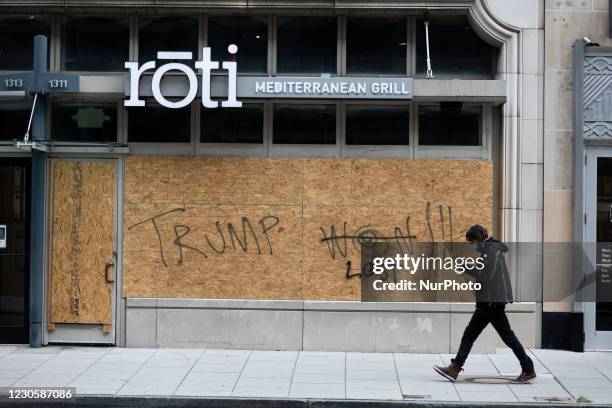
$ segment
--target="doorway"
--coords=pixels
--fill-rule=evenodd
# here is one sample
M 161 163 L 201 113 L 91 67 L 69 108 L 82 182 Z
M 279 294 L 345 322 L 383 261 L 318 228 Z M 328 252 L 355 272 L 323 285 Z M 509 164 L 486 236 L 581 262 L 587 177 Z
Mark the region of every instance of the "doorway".
M 585 348 L 592 350 L 612 350 L 612 149 L 606 148 L 589 148 L 587 155 L 586 194 L 585 204 L 586 214 L 586 249 L 592 264 L 596 265 L 596 283 L 594 289 L 585 305 Z
M 115 345 L 115 334 L 117 239 L 117 159 L 92 159 L 52 158 L 50 168 L 50 229 L 48 306 L 48 343 L 70 343 Z
M 29 273 L 30 251 L 30 186 L 31 158 L 11 158 L 1 157 L 0 162 L 0 344 L 23 344 L 29 342 Z

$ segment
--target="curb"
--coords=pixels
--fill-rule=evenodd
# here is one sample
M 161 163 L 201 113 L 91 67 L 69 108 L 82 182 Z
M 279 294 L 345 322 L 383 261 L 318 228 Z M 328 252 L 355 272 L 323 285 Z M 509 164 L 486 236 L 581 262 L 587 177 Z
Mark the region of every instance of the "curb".
M 406 408 L 464 408 L 468 407 L 483 408 L 532 408 L 609 407 L 609 405 L 591 404 L 583 404 L 574 402 L 562 403 L 518 403 L 514 402 L 502 403 L 460 402 L 408 401 L 352 400 L 285 399 L 237 398 L 178 397 L 115 396 L 77 396 L 72 400 L 45 401 L 37 400 L 10 400 L 4 394 L 0 399 L 0 407 L 22 407 L 26 406 L 43 407 L 51 407 L 132 408 L 252 408 Z

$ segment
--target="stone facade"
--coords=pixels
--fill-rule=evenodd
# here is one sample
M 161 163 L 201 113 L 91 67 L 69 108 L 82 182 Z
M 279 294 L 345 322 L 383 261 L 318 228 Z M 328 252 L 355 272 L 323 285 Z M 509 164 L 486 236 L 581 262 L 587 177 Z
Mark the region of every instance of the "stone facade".
M 545 66 L 544 141 L 544 242 L 569 242 L 582 239 L 575 236 L 574 221 L 583 214 L 573 214 L 573 161 L 572 144 L 574 128 L 573 123 L 573 75 L 574 70 L 573 63 L 574 42 L 586 36 L 592 41 L 603 46 L 612 46 L 612 41 L 608 36 L 608 0 L 546 0 L 545 5 Z M 568 286 L 573 285 L 575 279 L 571 254 L 562 252 L 547 252 L 545 256 L 544 268 L 545 280 Z M 574 308 L 573 299 L 569 298 L 562 302 L 544 304 L 544 310 L 552 312 L 571 312 Z

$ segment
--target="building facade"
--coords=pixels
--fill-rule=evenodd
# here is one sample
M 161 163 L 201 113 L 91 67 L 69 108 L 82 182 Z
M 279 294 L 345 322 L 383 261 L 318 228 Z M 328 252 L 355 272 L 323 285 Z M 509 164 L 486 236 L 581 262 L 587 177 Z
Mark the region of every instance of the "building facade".
M 398 302 L 361 302 L 361 247 L 365 241 L 411 236 L 420 242 L 460 242 L 470 224 L 481 223 L 502 240 L 523 245 L 508 258 L 517 302 L 507 308 L 516 332 L 527 347 L 568 347 L 598 314 L 571 296 L 579 278 L 572 251 L 555 249 L 546 243 L 574 242 L 572 159 L 572 85 L 553 82 L 571 76 L 571 45 L 583 36 L 607 38 L 607 25 L 573 25 L 562 19 L 590 17 L 598 23 L 608 18 L 607 8 L 592 4 L 588 13 L 574 13 L 543 1 L 474 0 L 299 2 L 266 1 L 44 2 L 0 1 L 0 73 L 5 84 L 0 96 L 0 151 L 3 177 L 0 224 L 6 226 L 6 248 L 1 248 L 0 303 L 3 342 L 100 343 L 131 347 L 210 347 L 323 350 L 453 352 L 473 309 L 472 302 L 449 298 L 421 298 Z M 37 103 L 18 81 L 33 69 L 33 36 L 41 34 L 48 38 L 48 79 Z M 21 145 L 34 102 L 39 104 L 32 136 L 37 145 Z M 491 351 L 500 343 L 491 327 L 477 343 L 478 350 Z M 425 20 L 428 24 L 433 80 L 428 77 Z M 587 333 L 586 349 L 606 349 L 605 343 L 589 342 Z M 533 276 L 540 277 L 541 287 L 533 289 Z
M 609 1 L 594 1 L 590 2 L 547 3 L 545 20 L 546 40 L 544 170 L 544 240 L 548 242 L 574 242 L 583 247 L 582 256 L 572 258 L 573 252 L 551 247 L 544 251 L 544 276 L 558 276 L 561 283 L 566 286 L 565 293 L 573 293 L 568 286 L 584 281 L 584 269 L 597 269 L 596 284 L 584 292 L 579 292 L 560 301 L 544 303 L 552 327 L 556 325 L 561 331 L 572 334 L 565 337 L 563 347 L 580 350 L 610 349 L 610 297 L 607 251 L 610 223 L 609 210 L 610 206 L 609 193 L 610 150 L 609 135 L 604 129 L 608 128 L 609 116 L 598 112 L 606 103 L 610 47 Z

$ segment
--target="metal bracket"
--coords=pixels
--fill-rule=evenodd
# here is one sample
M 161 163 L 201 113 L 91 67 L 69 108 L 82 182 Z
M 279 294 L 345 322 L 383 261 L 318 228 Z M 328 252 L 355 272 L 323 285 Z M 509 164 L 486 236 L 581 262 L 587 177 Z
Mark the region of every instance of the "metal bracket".
M 50 149 L 46 145 L 33 141 L 28 141 L 27 139 L 23 141 L 18 141 L 14 143 L 14 147 L 20 150 L 31 152 L 29 151 L 33 150 L 37 150 L 41 151 L 46 152 Z

